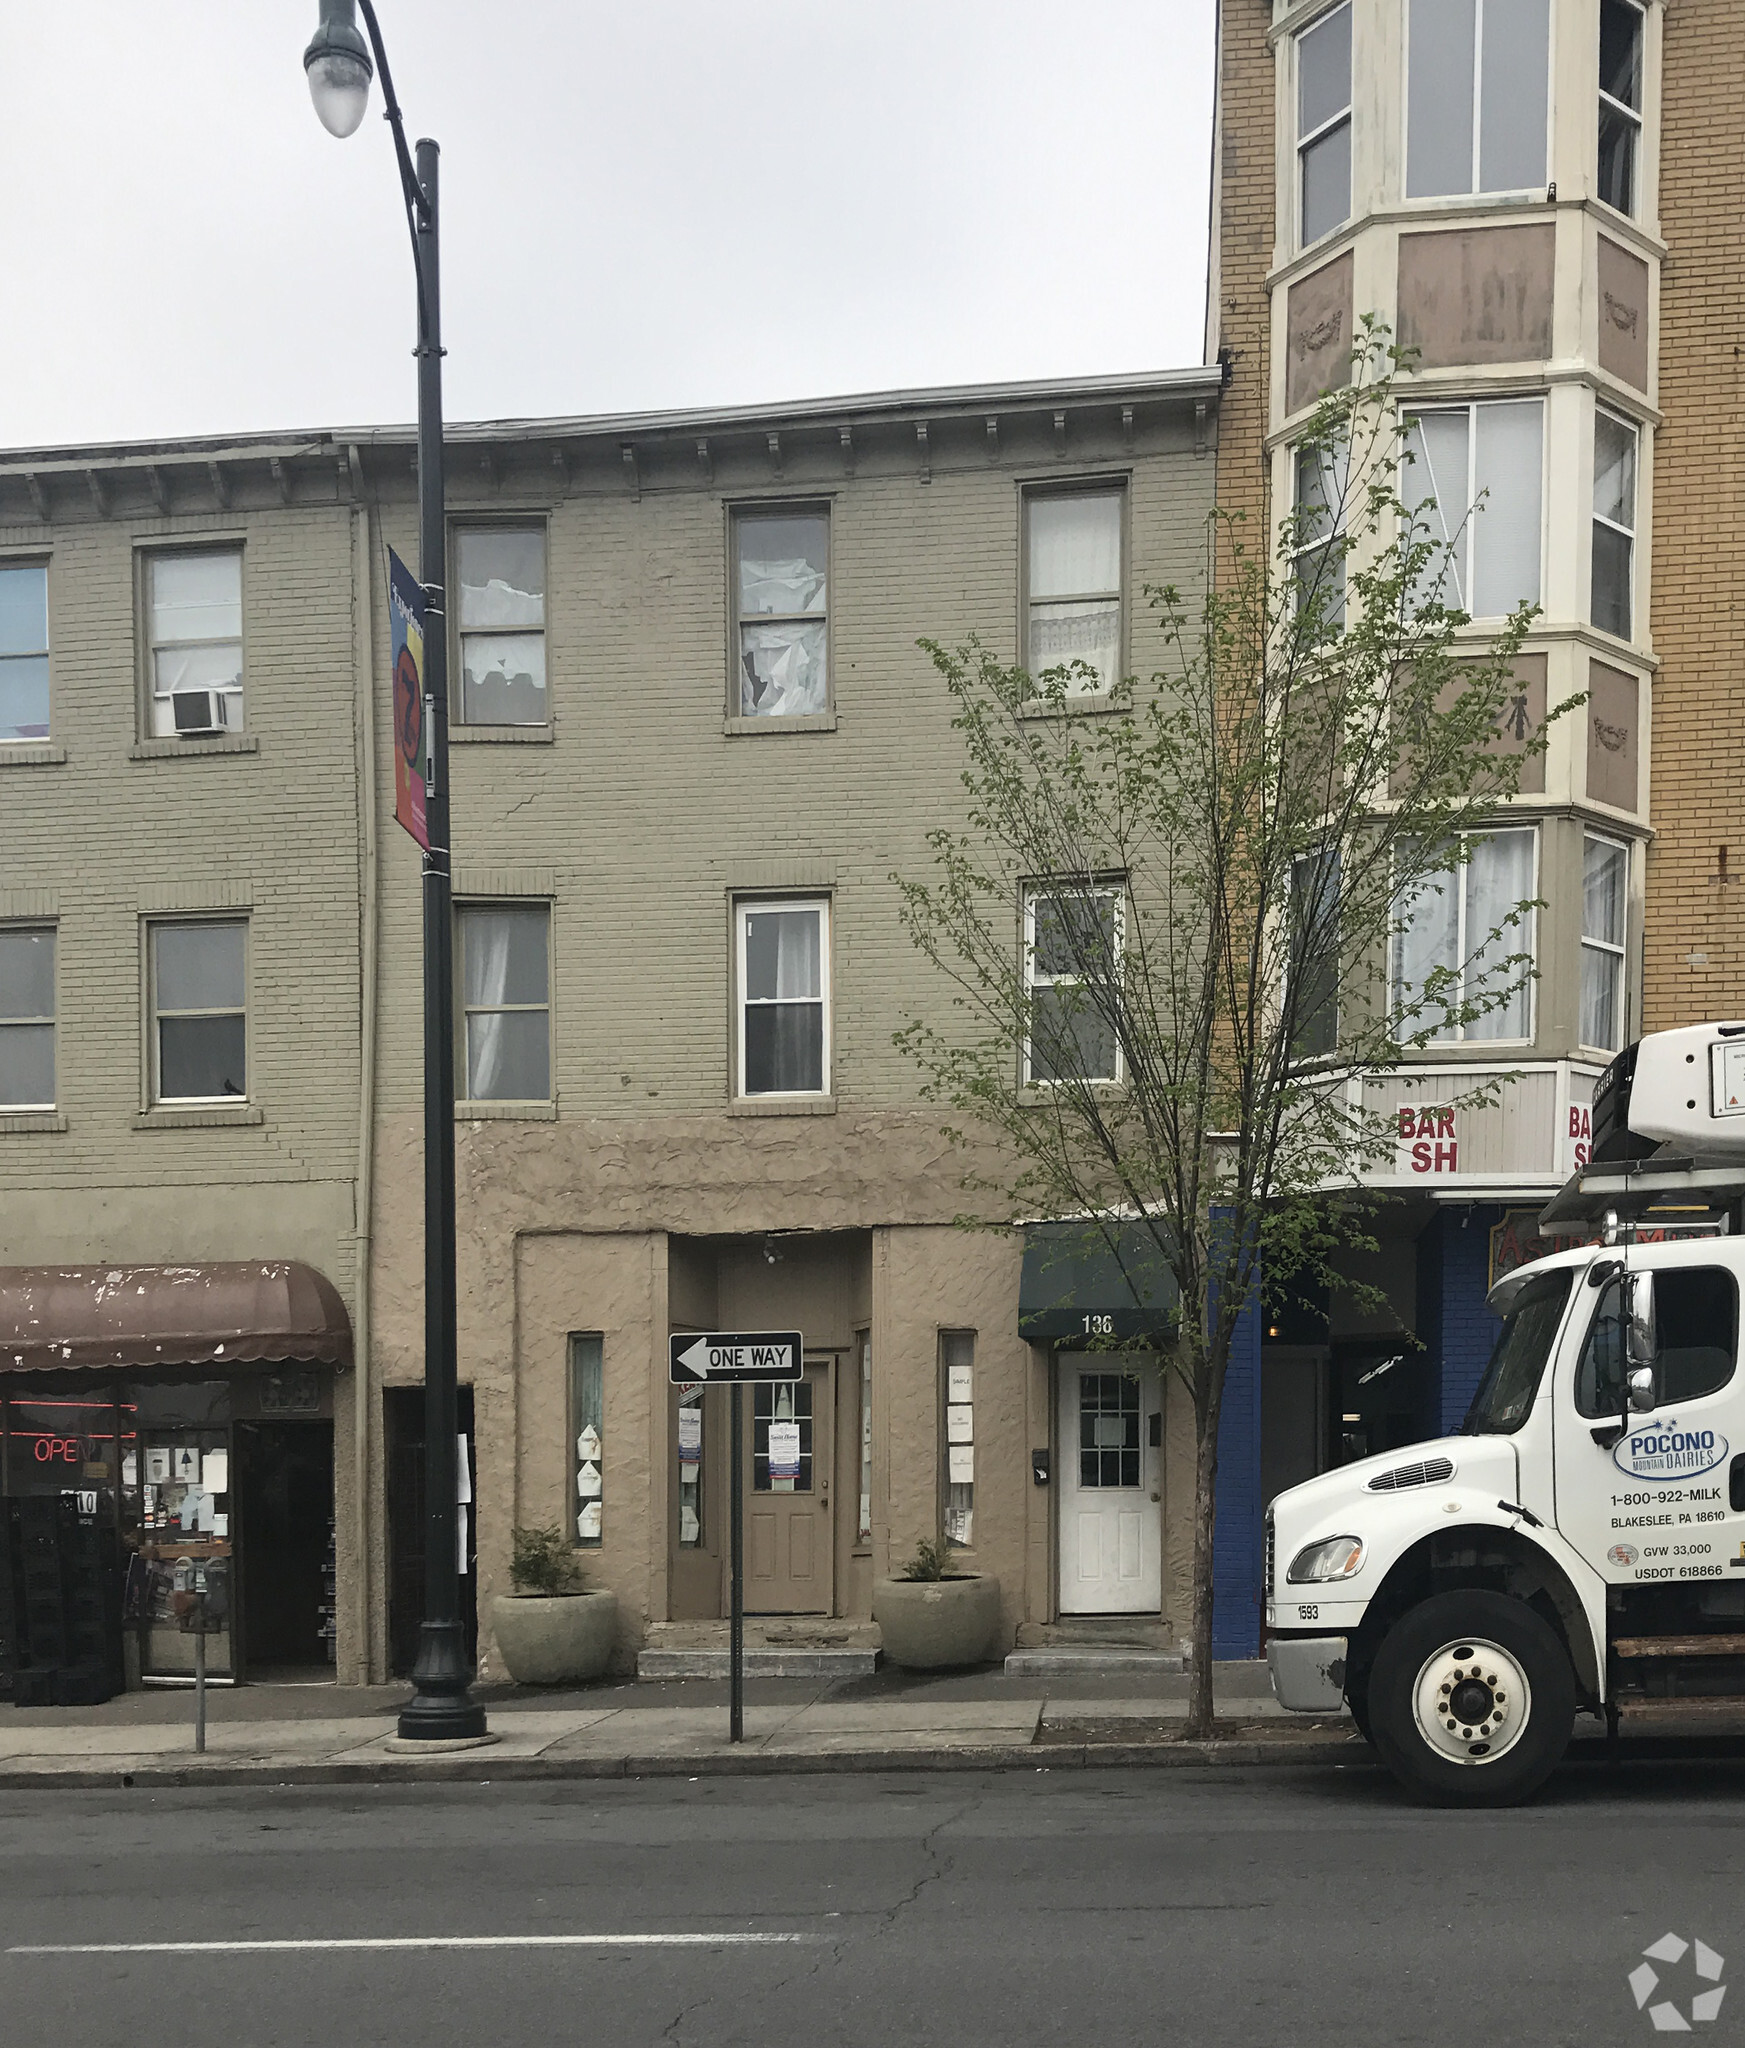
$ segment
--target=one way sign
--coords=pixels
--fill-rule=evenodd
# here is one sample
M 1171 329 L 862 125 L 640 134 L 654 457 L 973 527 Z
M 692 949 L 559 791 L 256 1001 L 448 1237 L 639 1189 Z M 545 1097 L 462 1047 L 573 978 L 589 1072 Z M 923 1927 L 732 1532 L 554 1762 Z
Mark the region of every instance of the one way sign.
M 670 1380 L 675 1385 L 724 1384 L 736 1382 L 799 1381 L 803 1375 L 803 1339 L 800 1332 L 675 1334 L 669 1340 Z

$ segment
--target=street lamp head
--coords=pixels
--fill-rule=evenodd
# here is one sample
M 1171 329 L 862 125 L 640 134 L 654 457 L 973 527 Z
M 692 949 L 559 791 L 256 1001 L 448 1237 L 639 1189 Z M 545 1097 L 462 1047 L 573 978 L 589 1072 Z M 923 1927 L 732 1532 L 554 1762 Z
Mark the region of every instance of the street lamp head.
M 362 122 L 367 106 L 373 70 L 367 45 L 355 22 L 355 0 L 321 0 L 321 21 L 303 59 L 315 111 L 328 133 L 343 140 L 353 134 Z

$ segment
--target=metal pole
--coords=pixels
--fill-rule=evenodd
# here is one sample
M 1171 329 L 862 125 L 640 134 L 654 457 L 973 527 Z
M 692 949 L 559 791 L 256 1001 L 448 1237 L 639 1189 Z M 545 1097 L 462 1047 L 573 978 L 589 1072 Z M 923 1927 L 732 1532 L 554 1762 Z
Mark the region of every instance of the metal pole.
M 423 875 L 426 1411 L 425 1443 L 426 1571 L 425 1612 L 412 1676 L 415 1692 L 398 1719 L 401 1738 L 436 1740 L 473 1739 L 486 1734 L 485 1712 L 471 1697 L 460 1614 L 456 1487 L 457 1387 L 455 1236 L 454 1060 L 444 485 L 438 215 L 438 145 L 423 138 L 416 143 L 416 179 L 421 199 L 414 231 L 420 290 L 418 403 L 419 575 L 428 599 L 425 644 L 430 782 L 427 811 L 430 841 Z
M 198 1601 L 196 1613 L 197 1626 L 195 1656 L 195 1749 L 198 1754 L 206 1750 L 206 1643 L 204 1601 L 203 1595 Z
M 736 1382 L 731 1387 L 731 1446 L 730 1523 L 731 1537 L 730 1602 L 730 1742 L 737 1743 L 743 1739 L 743 1676 L 744 1652 L 743 1563 L 744 1531 L 742 1386 Z

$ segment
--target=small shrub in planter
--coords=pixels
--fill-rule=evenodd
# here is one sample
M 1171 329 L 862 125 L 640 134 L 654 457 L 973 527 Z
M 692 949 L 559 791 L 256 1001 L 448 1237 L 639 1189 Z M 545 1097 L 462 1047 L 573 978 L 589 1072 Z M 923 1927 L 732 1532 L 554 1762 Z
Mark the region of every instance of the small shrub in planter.
M 617 1631 L 617 1600 L 612 1592 L 585 1588 L 581 1565 L 560 1527 L 515 1528 L 512 1532 L 511 1594 L 494 1596 L 492 1617 L 497 1646 L 512 1679 L 519 1684 L 572 1685 L 601 1677 L 609 1667 Z
M 986 1662 L 996 1654 L 1001 1631 L 1000 1586 L 996 1577 L 950 1571 L 950 1553 L 944 1544 L 924 1541 L 896 1577 L 879 1581 L 874 1588 L 873 1614 L 880 1627 L 884 1653 L 892 1663 L 907 1669 L 940 1669 Z

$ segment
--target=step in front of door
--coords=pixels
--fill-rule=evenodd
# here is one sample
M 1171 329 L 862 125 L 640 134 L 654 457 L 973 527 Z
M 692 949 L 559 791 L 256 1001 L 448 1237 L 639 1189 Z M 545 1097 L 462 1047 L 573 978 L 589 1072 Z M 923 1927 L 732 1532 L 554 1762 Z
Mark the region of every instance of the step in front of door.
M 881 1651 L 871 1646 L 796 1646 L 746 1644 L 743 1655 L 744 1675 L 748 1678 L 804 1678 L 841 1679 L 871 1676 L 877 1667 Z M 730 1676 L 730 1650 L 724 1647 L 646 1647 L 638 1653 L 637 1676 L 639 1680 L 726 1679 Z

